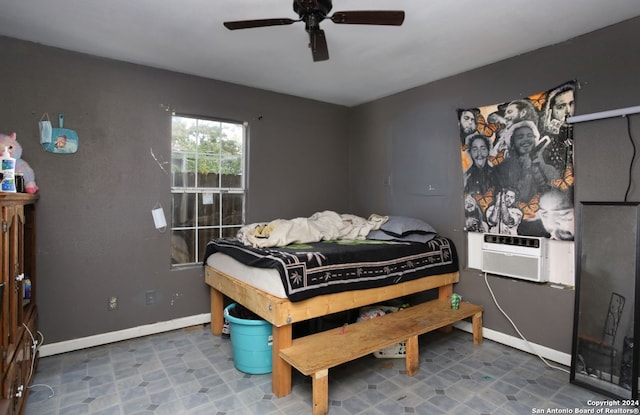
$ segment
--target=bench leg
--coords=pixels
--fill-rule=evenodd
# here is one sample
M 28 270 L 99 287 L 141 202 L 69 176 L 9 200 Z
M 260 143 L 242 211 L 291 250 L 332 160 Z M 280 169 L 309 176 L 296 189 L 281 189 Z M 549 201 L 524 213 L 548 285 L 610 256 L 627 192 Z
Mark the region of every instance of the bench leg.
M 222 332 L 224 318 L 223 313 L 223 294 L 219 291 L 211 287 L 210 292 L 210 298 L 211 320 L 211 327 L 210 329 L 213 335 L 220 335 Z
M 406 342 L 406 359 L 405 357 L 406 371 L 408 376 L 413 376 L 418 373 L 419 367 L 419 354 L 418 335 L 409 338 Z
M 279 398 L 287 395 L 291 392 L 292 378 L 292 370 L 290 364 L 280 357 L 279 350 L 292 346 L 292 325 L 287 325 L 280 327 L 273 326 L 272 331 L 273 340 L 272 351 L 272 392 Z
M 324 369 L 311 375 L 312 377 L 312 381 L 313 415 L 324 415 L 328 414 L 328 369 Z
M 472 316 L 472 325 L 473 339 L 473 343 L 477 345 L 482 343 L 483 339 L 482 328 L 482 312 L 478 312 Z

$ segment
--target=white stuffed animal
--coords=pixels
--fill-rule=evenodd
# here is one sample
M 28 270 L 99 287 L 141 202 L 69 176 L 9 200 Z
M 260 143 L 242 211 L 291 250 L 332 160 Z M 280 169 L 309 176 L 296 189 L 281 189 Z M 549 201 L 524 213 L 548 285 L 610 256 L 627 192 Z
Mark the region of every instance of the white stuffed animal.
M 25 192 L 35 194 L 38 190 L 35 180 L 35 175 L 33 170 L 28 163 L 21 158 L 22 154 L 22 148 L 16 139 L 16 133 L 14 132 L 9 135 L 0 134 L 0 152 L 3 152 L 5 147 L 8 147 L 11 157 L 16 159 L 15 173 L 22 173 L 24 177 L 25 187 Z

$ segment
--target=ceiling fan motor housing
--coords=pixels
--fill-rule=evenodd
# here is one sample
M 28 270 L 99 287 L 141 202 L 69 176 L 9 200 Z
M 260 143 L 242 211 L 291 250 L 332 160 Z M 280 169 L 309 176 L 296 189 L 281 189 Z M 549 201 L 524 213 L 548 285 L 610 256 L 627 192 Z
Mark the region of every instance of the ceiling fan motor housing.
M 314 15 L 319 24 L 324 18 L 328 15 L 332 8 L 332 0 L 294 0 L 293 4 L 293 8 L 295 12 L 299 15 L 301 19 L 306 20 L 305 18 L 310 15 Z

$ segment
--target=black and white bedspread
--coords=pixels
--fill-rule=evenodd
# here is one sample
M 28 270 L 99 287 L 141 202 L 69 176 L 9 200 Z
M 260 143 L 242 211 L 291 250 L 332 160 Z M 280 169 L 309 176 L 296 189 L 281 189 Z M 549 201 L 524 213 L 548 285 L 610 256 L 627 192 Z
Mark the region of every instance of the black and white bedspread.
M 316 242 L 305 244 L 295 244 L 274 248 L 255 248 L 245 245 L 235 238 L 214 239 L 208 243 L 205 258 L 216 252 L 222 252 L 247 265 L 262 268 L 274 268 L 278 270 L 288 297 L 292 301 L 299 301 L 319 295 L 351 290 L 355 290 L 385 286 L 433 275 L 458 271 L 458 258 L 453 242 L 447 238 L 438 236 L 426 243 L 370 240 L 345 240 Z

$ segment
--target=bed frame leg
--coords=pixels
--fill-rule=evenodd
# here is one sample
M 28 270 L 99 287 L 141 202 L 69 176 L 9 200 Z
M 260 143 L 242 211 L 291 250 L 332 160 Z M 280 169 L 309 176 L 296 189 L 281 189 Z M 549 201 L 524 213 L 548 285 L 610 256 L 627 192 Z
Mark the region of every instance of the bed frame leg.
M 272 353 L 272 392 L 278 397 L 282 397 L 287 395 L 291 392 L 292 382 L 292 370 L 291 365 L 282 359 L 279 354 L 279 350 L 292 346 L 292 324 L 279 327 L 273 326 L 272 333 L 273 338 Z
M 213 335 L 221 335 L 222 331 L 224 318 L 223 313 L 223 294 L 219 291 L 211 287 L 210 292 L 210 297 L 211 319 L 211 331 Z
M 440 286 L 439 288 L 439 292 L 438 299 L 441 300 L 446 301 L 450 301 L 450 298 L 453 293 L 453 284 L 446 284 L 448 285 Z M 448 333 L 452 331 L 453 327 L 452 325 L 448 325 L 446 326 L 441 328 L 440 331 L 447 333 Z

